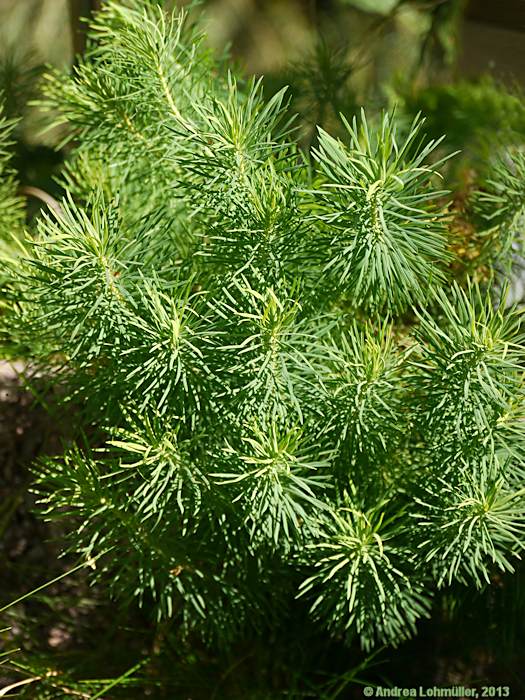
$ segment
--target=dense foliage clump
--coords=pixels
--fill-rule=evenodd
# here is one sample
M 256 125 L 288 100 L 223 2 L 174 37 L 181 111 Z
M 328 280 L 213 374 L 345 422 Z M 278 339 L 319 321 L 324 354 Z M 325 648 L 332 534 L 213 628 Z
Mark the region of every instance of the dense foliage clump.
M 48 517 L 67 518 L 71 549 L 91 561 L 95 575 L 121 597 L 153 603 L 159 618 L 177 616 L 185 632 L 194 631 L 206 640 L 228 645 L 249 628 L 275 624 L 294 598 L 305 602 L 315 623 L 348 642 L 357 637 L 364 648 L 404 640 L 430 611 L 434 591 L 455 581 L 482 587 L 500 571 L 512 571 L 525 545 L 523 333 L 520 313 L 489 280 L 453 282 L 455 240 L 451 234 L 449 196 L 439 176 L 448 158 L 441 140 L 428 140 L 420 116 L 411 123 L 393 113 L 345 121 L 345 136 L 337 139 L 321 129 L 310 159 L 295 145 L 284 91 L 267 100 L 260 82 L 238 80 L 205 49 L 201 36 L 184 14 L 166 14 L 154 1 L 107 2 L 91 24 L 89 50 L 72 75 L 48 74 L 45 89 L 47 107 L 57 113 L 74 148 L 62 180 L 67 193 L 57 211 L 40 217 L 38 227 L 8 264 L 10 303 L 2 316 L 2 331 L 14 355 L 22 352 L 58 383 L 62 402 L 73 411 L 79 434 L 62 456 L 42 462 L 36 468 L 42 507 Z M 503 160 L 475 200 L 483 234 L 497 243 L 498 266 L 512 264 L 512 243 L 523 226 L 525 182 L 523 155 L 518 149 Z

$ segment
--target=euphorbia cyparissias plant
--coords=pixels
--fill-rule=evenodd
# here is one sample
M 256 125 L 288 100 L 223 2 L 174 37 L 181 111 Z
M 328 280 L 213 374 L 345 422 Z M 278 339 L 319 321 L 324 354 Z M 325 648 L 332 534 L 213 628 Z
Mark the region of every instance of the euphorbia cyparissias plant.
M 370 649 L 376 643 L 397 643 L 413 633 L 419 618 L 430 615 L 432 592 L 455 581 L 485 586 L 498 571 L 512 571 L 525 543 L 525 492 L 523 478 L 523 338 L 520 312 L 494 300 L 490 285 L 453 281 L 446 192 L 440 182 L 444 145 L 425 138 L 422 117 L 408 125 L 392 113 L 344 121 L 345 136 L 337 139 L 320 129 L 316 149 L 305 155 L 295 143 L 284 91 L 266 100 L 261 82 L 238 80 L 206 50 L 201 35 L 183 14 L 167 14 L 155 1 L 108 1 L 92 22 L 88 52 L 71 75 L 48 74 L 45 99 L 75 145 L 63 176 L 66 194 L 58 214 L 41 215 L 37 232 L 9 264 L 11 300 L 1 320 L 12 347 L 61 383 L 61 401 L 72 406 L 80 437 L 60 456 L 37 464 L 38 486 L 45 515 L 64 519 L 70 530 L 70 549 L 97 563 L 94 575 L 120 597 L 136 598 L 210 641 L 231 643 L 252 626 L 276 625 L 293 599 L 309 608 L 313 624 Z M 520 154 L 501 164 L 500 175 L 514 186 L 488 185 L 479 204 L 490 209 L 485 226 L 494 238 L 523 212 L 525 172 Z

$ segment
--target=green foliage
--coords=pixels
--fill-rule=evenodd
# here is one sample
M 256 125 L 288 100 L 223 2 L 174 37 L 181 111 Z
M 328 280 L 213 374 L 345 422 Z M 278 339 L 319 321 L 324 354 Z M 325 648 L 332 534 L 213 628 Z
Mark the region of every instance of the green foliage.
M 447 133 L 447 141 L 453 149 L 461 149 L 463 158 L 469 163 L 485 172 L 485 167 L 494 153 L 495 139 L 498 146 L 503 146 L 516 140 L 521 141 L 525 132 L 525 105 L 520 89 L 516 87 L 512 89 L 499 84 L 489 76 L 475 82 L 459 81 L 454 83 L 434 86 L 406 95 L 404 99 L 408 113 L 423 112 L 427 118 L 427 128 L 432 138 L 439 138 L 443 133 Z
M 403 537 L 403 527 L 399 521 L 402 511 L 389 517 L 386 502 L 377 503 L 368 511 L 361 510 L 347 497 L 338 509 L 333 511 L 326 520 L 318 541 L 307 546 L 308 562 L 315 573 L 301 584 L 300 595 L 316 596 L 310 612 L 334 633 L 358 635 L 365 649 L 372 647 L 376 642 L 399 643 L 415 631 L 415 622 L 422 616 L 428 616 L 429 601 L 423 592 L 424 579 L 414 582 L 414 557 Z
M 311 513 L 317 511 L 321 512 L 327 507 L 322 499 L 324 489 L 330 486 L 329 468 L 331 463 L 319 449 L 318 441 L 305 437 L 299 427 L 280 426 L 275 420 L 266 425 L 248 425 L 240 439 L 241 445 L 234 447 L 228 443 L 224 450 L 225 469 L 235 468 L 234 472 L 218 474 L 218 483 L 234 487 L 230 490 L 233 503 L 238 503 L 245 512 L 252 542 L 273 543 L 277 546 L 296 540 L 303 541 L 315 527 Z
M 471 579 L 479 586 L 485 582 L 489 583 L 496 570 L 514 572 L 514 564 L 519 558 L 524 545 L 523 536 L 525 525 L 525 490 L 517 485 L 512 466 L 501 462 L 497 456 L 483 457 L 478 461 L 459 460 L 451 480 L 440 476 L 425 489 L 420 502 L 421 511 L 417 516 L 421 534 L 424 538 L 419 545 L 427 561 L 434 564 L 434 573 L 440 585 L 456 580 L 467 582 Z
M 317 394 L 319 413 L 330 416 L 326 429 L 344 460 L 346 470 L 350 465 L 361 478 L 365 478 L 369 488 L 375 488 L 371 482 L 379 476 L 373 466 L 379 464 L 396 447 L 401 446 L 406 428 L 403 401 L 403 377 L 406 367 L 406 354 L 395 345 L 391 324 L 375 325 L 369 324 L 361 328 L 354 322 L 338 335 L 332 334 L 329 342 L 324 345 L 325 361 L 319 369 L 317 379 L 321 381 L 321 392 Z
M 355 61 L 349 60 L 346 46 L 335 47 L 321 37 L 310 52 L 289 68 L 287 79 L 290 85 L 293 99 L 292 108 L 298 112 L 300 119 L 299 125 L 304 133 L 299 134 L 298 140 L 306 142 L 310 146 L 317 137 L 317 126 L 321 126 L 328 131 L 332 128 L 342 126 L 341 115 L 350 115 L 358 112 L 356 95 L 350 80 L 359 67 Z
M 24 215 L 23 208 L 23 200 L 18 196 L 16 176 L 10 164 L 11 159 L 12 133 L 16 123 L 3 117 L 3 101 L 0 93 L 0 251 L 4 250 L 6 245 L 12 243 L 21 229 Z
M 503 312 L 501 304 L 494 309 L 494 300 L 474 285 L 467 292 L 455 285 L 448 296 L 443 291 L 438 296 L 439 310 L 434 318 L 427 311 L 422 315 L 418 333 L 423 349 L 418 362 L 414 362 L 417 373 L 414 379 L 418 392 L 420 428 L 438 459 L 441 468 L 461 456 L 478 460 L 481 456 L 497 449 L 511 455 L 523 438 L 518 415 L 523 401 L 523 371 L 521 366 L 524 340 L 521 328 L 521 312 L 514 310 Z
M 291 605 L 303 605 L 320 628 L 369 649 L 377 643 L 397 643 L 414 633 L 418 619 L 428 615 L 434 589 L 456 581 L 486 584 L 496 572 L 511 569 L 523 546 L 523 337 L 520 312 L 494 301 L 493 289 L 449 283 L 451 255 L 446 191 L 435 183 L 446 156 L 436 155 L 441 139 L 426 139 L 420 117 L 405 131 L 394 113 L 347 123 L 345 142 L 322 130 L 311 160 L 295 146 L 284 91 L 265 101 L 260 83 L 235 78 L 205 50 L 200 34 L 183 15 L 166 14 L 154 0 L 109 1 L 91 23 L 89 51 L 70 77 L 55 73 L 47 77 L 46 100 L 76 144 L 62 181 L 68 191 L 58 212 L 40 217 L 37 235 L 27 237 L 22 258 L 12 259 L 8 268 L 10 304 L 1 324 L 15 346 L 59 384 L 62 403 L 76 420 L 76 435 L 63 454 L 35 466 L 41 505 L 47 517 L 68 523 L 70 549 L 96 564 L 93 576 L 126 601 L 137 599 L 160 619 L 176 619 L 182 633 L 226 646 L 285 618 Z M 499 222 L 516 220 L 525 175 L 517 159 L 481 199 Z
M 314 150 L 314 155 L 324 176 L 314 193 L 316 206 L 314 217 L 326 224 L 325 244 L 331 255 L 323 270 L 334 277 L 334 286 L 342 287 L 360 307 L 372 309 L 402 310 L 410 302 L 425 300 L 429 285 L 441 282 L 444 276 L 438 266 L 447 260 L 445 227 L 439 201 L 446 193 L 431 187 L 434 170 L 428 167 L 428 158 L 439 142 L 430 142 L 424 146 L 417 140 L 423 124 L 419 119 L 415 120 L 406 138 L 400 141 L 395 124 L 389 115 L 384 115 L 380 128 L 370 133 L 363 113 L 359 132 L 355 118 L 353 126 L 347 125 L 351 142 L 346 146 L 321 130 L 318 150 Z
M 482 184 L 482 189 L 475 194 L 472 208 L 479 219 L 483 244 L 482 255 L 492 263 L 507 269 L 513 268 L 513 253 L 521 253 L 523 249 L 525 222 L 525 152 L 519 148 L 507 149 L 504 156 L 500 155 L 493 162 L 491 173 Z
M 417 500 L 422 509 L 418 516 L 417 536 L 423 538 L 419 546 L 427 561 L 432 562 L 439 583 L 473 579 L 476 584 L 489 581 L 496 568 L 513 571 L 512 560 L 520 556 L 525 505 L 523 487 L 523 440 L 525 436 L 522 417 L 524 391 L 522 366 L 523 344 L 520 312 L 505 312 L 475 287 L 466 292 L 455 286 L 450 299 L 443 293 L 439 296 L 440 312 L 434 320 L 427 312 L 421 320 L 419 336 L 426 347 L 416 365 L 419 396 L 419 428 L 430 449 L 428 481 Z
M 29 53 L 23 53 L 11 47 L 2 48 L 0 55 L 0 94 L 3 95 L 4 111 L 8 118 L 18 120 L 26 113 L 29 102 L 37 96 L 37 81 L 41 72 L 34 56 Z

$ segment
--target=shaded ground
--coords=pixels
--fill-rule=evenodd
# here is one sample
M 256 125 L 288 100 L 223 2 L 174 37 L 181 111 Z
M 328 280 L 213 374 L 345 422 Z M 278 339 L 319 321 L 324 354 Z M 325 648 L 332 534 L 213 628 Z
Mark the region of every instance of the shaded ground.
M 69 558 L 60 558 L 60 529 L 35 515 L 35 497 L 30 487 L 33 476 L 29 467 L 40 455 L 57 453 L 60 449 L 61 428 L 24 386 L 26 369 L 19 363 L 0 362 L 0 559 L 2 563 L 0 597 L 0 606 L 5 605 L 32 590 L 70 570 L 74 563 Z M 31 672 L 26 673 L 9 663 L 0 668 L 0 688 L 20 680 L 26 676 L 44 675 L 65 657 L 69 657 L 68 664 L 71 669 L 82 667 L 82 659 L 88 651 L 91 662 L 96 661 L 96 647 L 102 640 L 102 635 L 115 635 L 114 629 L 106 623 L 109 611 L 103 609 L 96 592 L 88 586 L 83 571 L 63 579 L 8 609 L 0 618 L 0 628 L 8 627 L 1 635 L 1 651 L 20 648 L 19 652 L 11 654 L 8 661 L 32 666 Z M 106 659 L 99 658 L 100 669 L 109 667 Z M 101 648 L 106 654 L 108 647 L 102 643 Z M 27 696 L 36 697 L 32 689 Z M 37 388 L 40 383 L 32 378 Z

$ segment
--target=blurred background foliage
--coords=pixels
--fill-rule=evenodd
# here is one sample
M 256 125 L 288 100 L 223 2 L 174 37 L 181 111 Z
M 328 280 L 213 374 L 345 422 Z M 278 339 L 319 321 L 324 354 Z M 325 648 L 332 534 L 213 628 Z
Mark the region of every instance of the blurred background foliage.
M 307 147 L 315 143 L 317 123 L 333 133 L 340 128 L 340 112 L 349 118 L 364 104 L 369 111 L 395 105 L 408 119 L 420 110 L 426 115 L 432 137 L 446 133 L 448 149 L 462 149 L 463 157 L 454 161 L 456 170 L 481 169 L 496 141 L 509 141 L 525 131 L 525 109 L 521 94 L 525 73 L 525 4 L 519 0 L 503 0 L 497 3 L 481 0 L 269 0 L 164 0 L 165 6 L 192 6 L 201 17 L 211 45 L 219 52 L 227 51 L 245 75 L 265 75 L 265 87 L 269 94 L 288 84 L 292 111 L 299 114 L 300 141 Z M 22 184 L 55 189 L 49 180 L 60 158 L 51 150 L 60 135 L 42 130 L 37 110 L 30 106 L 43 65 L 71 66 L 85 44 L 85 24 L 82 19 L 94 13 L 102 0 L 0 0 L 0 89 L 5 95 L 7 117 L 23 117 L 18 129 L 17 165 Z
M 164 0 L 165 5 L 192 5 L 202 17 L 210 44 L 221 53 L 227 48 L 246 75 L 264 75 L 268 91 L 287 83 L 308 128 L 318 121 L 328 128 L 341 110 L 348 116 L 360 104 L 381 106 L 407 100 L 414 109 L 419 101 L 428 113 L 443 112 L 443 103 L 428 96 L 427 89 L 456 82 L 461 79 L 475 80 L 489 73 L 498 84 L 512 90 L 525 74 L 525 49 L 519 23 L 525 24 L 525 5 L 518 0 L 488 3 L 483 0 L 382 0 L 195 0 Z M 75 53 L 82 52 L 85 38 L 82 19 L 94 12 L 102 0 L 0 0 L 0 89 L 5 91 L 10 113 L 19 115 L 25 98 L 30 98 L 38 66 L 47 63 L 59 66 L 72 65 Z M 47 142 L 32 123 L 23 133 L 28 142 Z M 469 120 L 487 113 L 487 104 L 479 104 L 478 115 L 472 114 L 472 100 L 464 114 Z M 462 97 L 452 91 L 446 97 L 449 103 Z M 492 12 L 479 12 L 484 5 L 492 5 Z M 466 91 L 464 81 L 459 92 Z
M 341 113 L 350 119 L 363 104 L 368 113 L 397 105 L 398 117 L 409 121 L 416 112 L 423 111 L 431 137 L 446 135 L 446 150 L 463 152 L 452 161 L 448 177 L 454 181 L 458 246 L 474 233 L 464 209 L 469 190 L 487 175 L 499 147 L 522 143 L 525 135 L 525 3 L 521 0 L 236 0 L 165 1 L 165 5 L 187 5 L 202 14 L 210 45 L 223 54 L 227 50 L 244 75 L 264 75 L 267 94 L 290 85 L 291 111 L 298 113 L 299 140 L 306 149 L 315 143 L 317 123 L 332 133 L 338 133 Z M 398 685 L 482 683 L 512 685 L 514 697 L 525 696 L 525 683 L 519 670 L 525 667 L 525 600 L 522 571 L 481 593 L 457 589 L 437 600 L 433 619 L 423 624 L 416 640 L 370 659 L 321 638 L 302 638 L 301 610 L 292 611 L 285 638 L 249 640 L 228 660 L 196 646 L 175 649 L 169 628 L 153 628 L 144 613 L 117 614 L 98 591 L 88 588 L 80 571 L 14 607 L 0 618 L 0 645 L 0 680 L 10 683 L 28 682 L 12 691 L 31 698 L 211 698 L 362 698 L 361 681 Z M 61 189 L 54 179 L 67 153 L 56 149 L 61 134 L 46 130 L 35 102 L 44 65 L 72 66 L 85 43 L 85 18 L 95 11 L 101 0 L 0 0 L 0 87 L 7 117 L 17 119 L 13 147 L 22 193 L 27 195 L 29 222 L 39 203 L 35 188 L 58 197 Z M 66 571 L 71 562 L 58 562 L 58 546 L 46 543 L 56 534 L 31 515 L 27 465 L 36 454 L 53 449 L 54 427 L 15 380 L 0 373 L 0 555 L 2 562 L 0 605 Z M 10 653 L 15 645 L 23 646 L 23 654 Z

